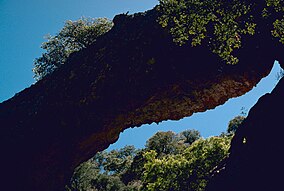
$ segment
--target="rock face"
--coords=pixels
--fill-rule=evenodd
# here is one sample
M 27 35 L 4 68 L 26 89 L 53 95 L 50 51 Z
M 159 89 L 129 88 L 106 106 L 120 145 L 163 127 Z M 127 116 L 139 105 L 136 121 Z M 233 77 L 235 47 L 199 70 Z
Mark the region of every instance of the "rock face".
M 218 174 L 216 173 L 213 180 L 206 190 L 210 191 L 229 191 L 249 191 L 256 190 L 260 191 L 275 190 L 283 190 L 283 173 L 284 169 L 283 140 L 283 114 L 282 109 L 284 106 L 283 100 L 284 92 L 284 79 L 282 79 L 271 94 L 267 94 L 260 98 L 255 106 L 251 109 L 247 118 L 239 128 L 232 142 L 230 158 L 227 160 L 223 166 L 223 170 Z
M 63 189 L 76 166 L 96 153 L 104 149 L 117 140 L 120 132 L 127 128 L 170 119 L 177 120 L 195 113 L 211 109 L 223 103 L 230 98 L 242 95 L 254 87 L 262 78 L 268 74 L 276 57 L 275 45 L 268 40 L 269 32 L 260 33 L 245 41 L 243 48 L 238 51 L 240 61 L 238 65 L 224 65 L 205 45 L 194 48 L 187 44 L 181 47 L 174 45 L 170 36 L 156 22 L 158 14 L 154 9 L 148 12 L 132 15 L 119 15 L 114 18 L 114 28 L 109 32 L 100 38 L 90 47 L 72 55 L 65 65 L 51 75 L 16 95 L 11 99 L 0 104 L 0 143 L 1 155 L 0 159 L 1 171 L 1 189 L 15 191 L 59 191 Z M 252 141 L 249 136 L 248 143 Z

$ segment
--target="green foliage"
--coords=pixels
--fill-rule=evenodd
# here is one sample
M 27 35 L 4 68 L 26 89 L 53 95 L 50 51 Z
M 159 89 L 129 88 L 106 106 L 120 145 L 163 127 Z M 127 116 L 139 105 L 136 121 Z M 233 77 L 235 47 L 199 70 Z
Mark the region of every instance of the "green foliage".
M 167 131 L 169 132 L 158 132 L 149 139 L 146 143 L 146 147 L 148 150 L 152 150 L 156 151 L 156 152 L 159 157 L 169 154 L 173 154 L 177 152 L 178 152 L 178 147 L 179 147 L 178 143 L 178 139 L 175 133 L 171 131 Z
M 181 139 L 185 142 L 183 143 L 191 144 L 197 140 L 201 138 L 201 136 L 200 132 L 194 129 L 192 130 L 186 130 L 180 133 Z
M 147 149 L 142 149 L 144 150 L 139 151 L 135 157 L 134 156 L 133 162 L 132 162 L 130 167 L 126 170 L 124 174 L 122 174 L 122 179 L 124 183 L 128 184 L 130 182 L 137 180 L 141 180 L 144 170 L 144 165 L 146 162 L 146 160 L 144 156 L 144 153 L 148 151 Z
M 74 52 L 86 47 L 95 42 L 98 37 L 110 30 L 113 25 L 111 21 L 105 18 L 91 19 L 86 18 L 82 18 L 76 21 L 67 21 L 64 26 L 57 35 L 53 36 L 46 36 L 47 42 L 42 43 L 42 47 L 46 52 L 40 57 L 35 59 L 34 64 L 33 73 L 34 71 L 34 79 L 39 80 L 51 73 L 57 68 L 64 64 L 69 55 Z
M 170 155 L 166 157 L 162 158 L 157 158 L 157 153 L 154 151 L 150 151 L 144 154 L 146 159 L 147 159 L 147 163 L 145 165 L 145 170 L 143 175 L 143 179 L 144 185 L 142 190 L 153 191 L 164 191 L 168 190 L 183 191 L 187 190 L 190 191 L 203 191 L 210 177 L 210 173 L 222 160 L 228 156 L 228 151 L 230 144 L 230 137 L 212 137 L 207 139 L 200 139 L 188 147 L 183 153 L 175 155 Z
M 92 158 L 86 162 L 81 164 L 80 166 L 76 168 L 69 185 L 67 188 L 68 191 L 89 191 L 93 190 L 104 191 L 130 191 L 139 186 L 138 182 L 132 182 L 128 184 L 130 185 L 125 185 L 120 178 L 121 175 L 124 174 L 127 169 L 129 169 L 134 157 L 135 157 L 137 152 L 140 152 L 133 146 L 126 146 L 118 150 L 113 150 L 109 152 L 103 151 L 98 153 Z
M 124 190 L 125 191 L 137 191 L 141 190 L 142 184 L 141 180 L 137 180 L 137 179 L 133 181 L 128 183 Z
M 267 9 L 272 8 L 276 13 L 280 13 L 281 16 L 282 14 L 281 18 L 278 18 L 274 21 L 273 26 L 274 27 L 272 31 L 272 36 L 279 39 L 279 43 L 280 41 L 283 45 L 284 43 L 284 15 L 283 17 L 284 9 L 284 0 L 266 0 L 267 4 Z
M 125 186 L 122 181 L 121 181 L 119 177 L 111 175 L 110 176 L 105 174 L 99 174 L 97 178 L 92 181 L 92 185 L 96 190 L 103 191 L 119 191 L 124 189 L 125 187 Z
M 262 14 L 258 15 L 253 14 L 253 9 L 257 6 L 258 2 L 252 3 L 252 1 L 240 0 L 223 1 L 215 0 L 159 0 L 160 4 L 158 10 L 161 14 L 158 20 L 162 27 L 166 28 L 172 36 L 175 43 L 182 45 L 189 41 L 192 46 L 200 45 L 204 42 L 210 48 L 212 52 L 216 54 L 228 64 L 234 64 L 238 63 L 238 58 L 234 54 L 234 50 L 241 48 L 242 44 L 242 37 L 245 35 L 254 35 L 256 31 L 256 24 L 255 19 L 252 15 L 257 16 L 258 22 L 273 15 L 282 18 L 277 18 L 273 24 L 272 36 L 278 38 L 280 42 L 284 44 L 284 19 L 283 15 L 284 9 L 284 0 L 266 0 L 266 6 L 262 7 L 263 9 Z
M 98 176 L 99 172 L 99 168 L 97 164 L 92 159 L 80 165 L 80 166 L 76 168 L 74 173 L 71 179 L 71 184 L 67 188 L 68 191 L 86 191 L 91 189 L 92 185 L 92 181 Z
M 103 166 L 106 173 L 111 174 L 120 174 L 126 171 L 130 166 L 132 162 L 134 157 L 138 151 L 136 150 L 134 146 L 125 146 L 125 147 L 119 150 L 113 150 L 104 156 L 105 162 L 104 160 Z
M 274 28 L 272 31 L 272 35 L 277 38 L 279 38 L 279 40 L 283 45 L 284 43 L 284 16 L 281 20 L 277 19 L 276 20 L 273 24 Z
M 284 1 L 282 0 L 266 0 L 267 6 L 267 7 L 271 7 L 277 12 L 283 12 L 284 10 Z
M 218 137 L 212 137 L 205 139 L 200 138 L 200 133 L 196 130 L 187 130 L 177 134 L 171 131 L 165 132 L 159 132 L 152 136 L 147 142 L 147 148 L 140 150 L 136 149 L 132 146 L 125 146 L 124 148 L 117 150 L 99 152 L 93 158 L 79 166 L 76 170 L 71 180 L 70 185 L 65 189 L 68 191 L 168 191 L 172 190 L 179 191 L 203 191 L 207 184 L 210 180 L 211 174 L 222 160 L 228 156 L 228 151 L 232 137 L 230 134 Z
M 188 41 L 190 41 L 192 46 L 196 46 L 201 44 L 205 40 L 213 52 L 217 54 L 225 61 L 229 64 L 236 64 L 238 60 L 233 54 L 233 50 L 241 47 L 241 36 L 247 34 L 254 35 L 256 26 L 250 13 L 252 6 L 253 5 L 245 3 L 245 1 L 234 0 L 230 1 L 208 0 L 160 0 L 160 4 L 158 10 L 160 11 L 161 15 L 158 21 L 164 27 L 173 35 L 173 41 L 180 45 L 184 44 Z
M 238 128 L 245 119 L 247 117 L 241 116 L 236 116 L 236 117 L 229 121 L 228 127 L 227 129 L 227 133 L 232 134 L 234 134 L 237 130 Z
M 113 150 L 109 152 L 103 151 L 96 154 L 92 159 L 92 160 L 96 162 L 99 169 L 107 175 L 116 175 L 123 174 L 130 166 L 133 160 L 133 159 L 139 151 L 135 147 L 131 145 L 132 146 L 126 146 L 118 150 Z
M 123 183 L 120 177 L 121 176 L 113 175 L 100 174 L 91 182 L 92 188 L 87 191 L 91 191 L 132 191 L 138 191 L 141 187 L 142 186 L 141 181 L 137 180 L 130 182 L 126 185 Z

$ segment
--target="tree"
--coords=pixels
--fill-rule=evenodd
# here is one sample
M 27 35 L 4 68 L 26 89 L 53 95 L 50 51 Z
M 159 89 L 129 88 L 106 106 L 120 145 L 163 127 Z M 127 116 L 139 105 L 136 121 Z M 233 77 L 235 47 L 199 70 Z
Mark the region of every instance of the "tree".
M 190 145 L 191 144 L 195 141 L 201 138 L 201 135 L 199 131 L 194 129 L 192 130 L 186 130 L 181 132 L 180 134 L 181 138 L 185 141 L 183 142 L 186 143 Z
M 157 155 L 160 157 L 164 155 L 176 153 L 178 149 L 178 139 L 176 134 L 175 133 L 171 131 L 166 131 L 168 132 L 158 132 L 148 139 L 146 143 L 146 147 L 147 149 L 156 151 Z
M 234 134 L 237 130 L 238 128 L 242 123 L 245 119 L 247 117 L 241 116 L 236 116 L 236 117 L 229 121 L 228 127 L 227 129 L 227 133 L 232 134 Z
M 46 36 L 47 42 L 44 42 L 41 47 L 46 51 L 41 57 L 35 59 L 34 64 L 33 73 L 34 71 L 34 77 L 37 81 L 43 78 L 47 75 L 51 73 L 57 68 L 64 64 L 71 53 L 78 51 L 86 47 L 95 42 L 98 37 L 106 33 L 112 28 L 113 24 L 111 21 L 105 18 L 92 19 L 90 18 L 82 18 L 76 21 L 67 20 L 64 26 L 57 35 L 53 36 L 49 35 Z
M 210 179 L 211 171 L 213 171 L 218 164 L 228 156 L 228 152 L 230 145 L 231 137 L 212 137 L 210 138 L 197 140 L 180 154 L 174 155 L 170 155 L 167 157 L 162 158 L 158 158 L 156 152 L 152 150 L 145 153 L 145 157 L 147 161 L 145 165 L 145 170 L 143 174 L 143 186 L 142 190 L 153 191 L 168 191 L 172 190 L 179 191 L 203 191 L 207 184 Z
M 93 187 L 97 190 L 100 191 L 122 191 L 126 187 L 123 182 L 122 182 L 118 176 L 109 175 L 103 174 L 99 174 L 99 176 L 95 179 L 92 182 Z
M 142 187 L 142 181 L 140 180 L 134 180 L 130 182 L 129 182 L 126 187 L 125 187 L 123 191 L 140 191 Z
M 139 151 L 133 146 L 126 146 L 118 150 L 105 151 L 99 152 L 93 157 L 89 160 L 83 163 L 78 167 L 76 168 L 69 185 L 66 188 L 67 191 L 89 191 L 93 190 L 106 191 L 117 191 L 119 190 L 124 191 L 134 189 L 140 186 L 138 182 L 130 182 L 126 185 L 122 182 L 121 177 L 130 167 L 132 163 L 133 159 Z
M 66 190 L 69 191 L 88 191 L 92 188 L 92 184 L 93 180 L 97 178 L 99 174 L 100 170 L 97 164 L 94 160 L 91 159 L 83 163 L 75 169 L 75 171 L 71 179 L 70 184 L 71 185 L 66 186 Z
M 190 42 L 192 46 L 201 45 L 203 41 L 205 41 L 205 45 L 210 47 L 211 51 L 221 57 L 227 64 L 234 64 L 238 63 L 238 59 L 234 54 L 234 50 L 241 48 L 242 42 L 242 37 L 246 35 L 253 35 L 256 33 L 257 25 L 264 22 L 271 22 L 271 15 L 279 15 L 275 19 L 274 23 L 269 24 L 275 28 L 271 29 L 272 36 L 278 38 L 281 43 L 284 43 L 284 19 L 283 15 L 284 9 L 284 0 L 265 0 L 255 3 L 253 1 L 245 0 L 240 1 L 238 0 L 225 1 L 213 0 L 181 0 L 161 0 L 158 9 L 161 14 L 159 18 L 159 23 L 169 31 L 173 38 L 173 41 L 180 45 Z M 262 6 L 262 14 L 257 15 L 255 14 L 256 6 Z
M 144 157 L 144 153 L 148 151 L 147 149 L 141 149 L 134 158 L 132 164 L 131 162 L 131 166 L 122 174 L 122 180 L 125 184 L 129 184 L 131 182 L 139 180 L 139 182 L 142 178 L 143 173 L 144 169 L 144 164 L 146 163 L 146 159 Z
M 104 155 L 103 170 L 108 174 L 120 174 L 124 173 L 127 169 L 129 169 L 133 160 L 133 159 L 138 151 L 134 146 L 126 146 L 118 150 L 113 150 L 108 153 Z
M 211 173 L 222 160 L 228 156 L 228 151 L 232 136 L 214 137 L 204 139 L 200 138 L 200 133 L 196 130 L 187 130 L 178 134 L 171 131 L 165 132 L 158 132 L 147 141 L 148 148 L 138 150 L 133 146 L 126 146 L 118 150 L 106 151 L 99 152 L 91 159 L 77 168 L 71 180 L 71 185 L 66 189 L 69 191 L 136 191 L 141 190 L 154 191 L 165 191 L 169 190 L 182 191 L 188 190 L 193 191 L 202 191 L 205 187 L 210 179 Z M 182 144 L 193 142 L 180 150 L 179 139 L 182 134 L 189 138 L 187 142 L 184 136 Z

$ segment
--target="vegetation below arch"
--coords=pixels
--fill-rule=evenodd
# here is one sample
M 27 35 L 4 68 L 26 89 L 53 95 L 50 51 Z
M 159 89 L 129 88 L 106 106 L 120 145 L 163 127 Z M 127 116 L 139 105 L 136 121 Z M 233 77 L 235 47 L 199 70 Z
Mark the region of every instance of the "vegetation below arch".
M 218 167 L 229 155 L 229 149 L 231 140 L 239 125 L 241 124 L 245 117 L 241 116 L 237 116 L 229 122 L 227 131 L 218 136 L 211 137 L 204 139 L 197 130 L 186 130 L 179 133 L 175 133 L 171 131 L 165 132 L 158 132 L 148 139 L 144 149 L 137 149 L 133 146 L 126 146 L 118 150 L 104 151 L 98 153 L 86 162 L 77 167 L 69 184 L 66 188 L 66 191 L 173 191 L 203 191 L 210 180 L 213 172 L 218 171 Z M 234 127 L 232 132 L 232 126 Z

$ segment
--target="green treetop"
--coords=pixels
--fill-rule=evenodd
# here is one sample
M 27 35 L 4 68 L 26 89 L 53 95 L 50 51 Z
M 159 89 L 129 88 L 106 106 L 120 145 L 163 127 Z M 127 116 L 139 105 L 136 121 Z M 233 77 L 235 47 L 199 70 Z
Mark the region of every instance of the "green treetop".
M 144 166 L 145 169 L 143 173 L 143 184 L 142 190 L 149 191 L 168 191 L 172 190 L 179 191 L 203 191 L 205 188 L 210 178 L 212 171 L 216 168 L 219 163 L 229 155 L 228 151 L 230 146 L 231 137 L 212 137 L 207 139 L 200 139 L 196 141 L 183 151 L 181 154 L 171 155 L 161 158 L 157 157 L 156 151 L 152 150 L 143 154 L 147 161 Z

